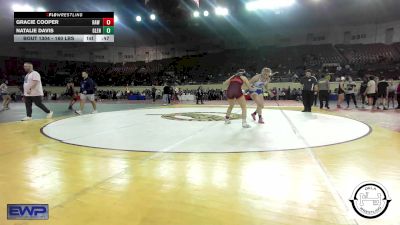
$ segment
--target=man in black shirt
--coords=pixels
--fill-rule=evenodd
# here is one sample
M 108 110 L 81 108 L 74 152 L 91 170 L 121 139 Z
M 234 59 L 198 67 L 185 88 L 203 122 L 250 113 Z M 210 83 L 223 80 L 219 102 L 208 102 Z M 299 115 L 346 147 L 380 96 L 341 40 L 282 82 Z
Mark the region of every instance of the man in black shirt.
M 382 103 L 384 111 L 385 110 L 387 110 L 386 106 L 386 102 L 388 94 L 388 87 L 389 85 L 385 78 L 386 77 L 381 76 L 378 83 L 377 88 L 378 86 L 377 96 L 378 98 L 377 109 L 380 109 L 380 106 Z
M 365 76 L 363 78 L 362 84 L 361 82 L 359 93 L 361 97 L 362 104 L 362 108 L 365 108 L 366 91 L 368 84 L 367 86 L 368 82 L 368 78 L 369 77 Z
M 155 86 L 153 84 L 151 91 L 153 103 L 154 102 L 156 101 L 156 92 L 157 90 Z
M 204 92 L 202 86 L 198 86 L 200 87 L 197 89 L 196 96 L 196 104 L 199 104 L 200 101 L 202 105 L 203 104 L 204 104 L 203 100 L 203 96 Z
M 300 82 L 303 86 L 302 94 L 304 109 L 302 112 L 311 112 L 311 109 L 313 101 L 314 96 L 318 90 L 318 83 L 316 78 L 311 74 L 311 70 L 307 70 L 305 71 L 305 75 L 300 81 Z
M 163 95 L 164 105 L 170 104 L 170 100 L 171 90 L 170 86 L 167 83 L 165 87 L 164 85 L 163 91 Z

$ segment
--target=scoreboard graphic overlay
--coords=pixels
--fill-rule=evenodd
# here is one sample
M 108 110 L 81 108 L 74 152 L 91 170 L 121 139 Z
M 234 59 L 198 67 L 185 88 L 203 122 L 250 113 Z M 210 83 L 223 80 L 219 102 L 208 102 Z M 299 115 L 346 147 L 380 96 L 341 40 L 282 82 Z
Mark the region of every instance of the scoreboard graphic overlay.
M 14 42 L 114 42 L 114 12 L 14 12 Z

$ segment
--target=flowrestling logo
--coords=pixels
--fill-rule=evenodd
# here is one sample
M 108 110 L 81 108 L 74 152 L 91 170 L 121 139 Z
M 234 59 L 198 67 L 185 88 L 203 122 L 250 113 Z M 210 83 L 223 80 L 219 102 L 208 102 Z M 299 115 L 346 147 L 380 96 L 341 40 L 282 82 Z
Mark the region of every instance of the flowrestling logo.
M 349 200 L 357 214 L 365 218 L 371 219 L 376 218 L 382 215 L 387 209 L 391 200 L 387 191 L 384 186 L 376 182 L 368 181 L 369 182 L 364 182 L 357 186 Z
M 161 117 L 165 119 L 183 121 L 224 121 L 225 119 L 225 113 L 221 112 L 184 112 L 182 113 L 181 113 L 162 114 Z M 230 118 L 232 120 L 236 120 L 241 118 L 241 114 L 231 113 Z
M 8 204 L 7 207 L 7 219 L 10 220 L 48 220 L 49 216 L 49 209 L 48 204 Z

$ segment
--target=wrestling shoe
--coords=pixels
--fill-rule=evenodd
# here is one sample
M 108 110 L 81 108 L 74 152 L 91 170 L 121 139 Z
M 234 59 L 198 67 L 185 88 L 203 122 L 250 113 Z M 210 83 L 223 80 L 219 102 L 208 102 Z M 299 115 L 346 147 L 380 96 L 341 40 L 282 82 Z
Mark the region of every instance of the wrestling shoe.
M 82 111 L 80 110 L 75 110 L 75 113 L 79 115 L 82 115 Z
M 46 118 L 48 119 L 51 119 L 53 115 L 53 111 L 51 111 L 47 114 Z
M 24 118 L 20 120 L 22 121 L 28 121 L 32 120 L 32 117 L 24 117 Z
M 225 118 L 225 124 L 231 124 L 231 121 L 227 118 Z
M 264 122 L 262 117 L 260 117 L 258 121 L 259 124 L 264 124 Z
M 248 124 L 246 123 L 248 122 L 243 122 L 242 125 L 243 128 L 249 128 L 252 127 Z
M 251 115 L 254 121 L 256 121 L 256 113 L 252 113 Z

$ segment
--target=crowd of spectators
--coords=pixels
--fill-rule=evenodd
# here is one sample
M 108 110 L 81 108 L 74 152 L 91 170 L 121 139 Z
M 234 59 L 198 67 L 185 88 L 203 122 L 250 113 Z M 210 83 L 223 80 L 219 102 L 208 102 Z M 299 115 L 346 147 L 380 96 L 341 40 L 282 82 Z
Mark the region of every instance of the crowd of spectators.
M 0 58 L 4 63 L 4 68 L 0 68 L 0 78 L 7 79 L 10 85 L 20 85 L 23 79 L 24 73 L 21 65 L 26 60 L 32 61 L 36 70 L 42 75 L 42 81 L 44 85 L 55 86 L 63 86 L 70 80 L 77 85 L 81 79 L 80 75 L 81 71 L 86 70 L 99 86 L 124 86 L 128 85 L 141 86 L 162 85 L 166 83 L 172 83 L 176 85 L 221 83 L 234 71 L 240 68 L 245 68 L 250 77 L 266 66 L 279 73 L 272 78 L 272 82 L 287 82 L 296 81 L 303 76 L 304 67 L 314 69 L 316 76 L 331 72 L 333 81 L 342 76 L 352 76 L 354 80 L 359 80 L 367 73 L 397 79 L 400 74 L 400 44 L 387 45 L 381 44 L 370 44 L 368 45 L 312 45 L 285 47 L 263 47 L 256 49 L 247 49 L 227 50 L 219 53 L 203 54 L 159 60 L 150 62 L 106 63 L 95 63 L 68 61 L 35 60 L 16 58 Z

